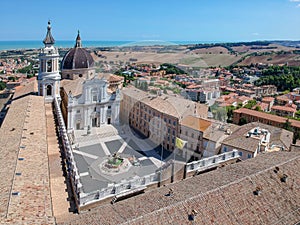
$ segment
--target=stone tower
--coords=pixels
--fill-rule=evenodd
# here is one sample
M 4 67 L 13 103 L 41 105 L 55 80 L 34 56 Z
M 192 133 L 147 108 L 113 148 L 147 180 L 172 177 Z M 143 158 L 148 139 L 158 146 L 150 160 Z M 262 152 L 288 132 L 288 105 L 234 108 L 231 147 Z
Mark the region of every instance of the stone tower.
M 61 76 L 59 72 L 59 56 L 58 49 L 54 47 L 55 41 L 51 33 L 51 25 L 49 20 L 48 24 L 46 37 L 43 41 L 45 46 L 41 50 L 39 55 L 40 67 L 38 77 L 38 94 L 45 97 L 45 102 L 52 102 L 54 98 L 60 98 L 60 84 Z

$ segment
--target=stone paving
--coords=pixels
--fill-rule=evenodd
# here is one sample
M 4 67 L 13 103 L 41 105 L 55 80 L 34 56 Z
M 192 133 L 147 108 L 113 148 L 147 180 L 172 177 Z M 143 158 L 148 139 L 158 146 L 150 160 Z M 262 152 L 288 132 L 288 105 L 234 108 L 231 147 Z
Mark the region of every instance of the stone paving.
M 84 193 L 87 193 L 105 188 L 112 183 L 117 183 L 130 178 L 138 176 L 142 177 L 154 173 L 164 163 L 159 160 L 160 156 L 153 150 L 153 148 L 144 141 L 140 139 L 131 132 L 125 131 L 125 128 L 121 127 L 117 128 L 111 125 L 106 125 L 99 128 L 91 128 L 91 134 L 87 135 L 87 131 L 83 130 L 75 131 L 75 143 L 73 146 L 74 151 L 73 151 L 76 164 L 80 174 L 80 179 L 83 185 Z M 139 166 L 132 166 L 127 170 L 121 173 L 109 174 L 101 170 L 100 165 L 111 156 L 115 153 L 118 153 L 121 157 L 128 158 L 135 157 L 139 162 Z M 144 152 L 144 149 L 149 150 Z

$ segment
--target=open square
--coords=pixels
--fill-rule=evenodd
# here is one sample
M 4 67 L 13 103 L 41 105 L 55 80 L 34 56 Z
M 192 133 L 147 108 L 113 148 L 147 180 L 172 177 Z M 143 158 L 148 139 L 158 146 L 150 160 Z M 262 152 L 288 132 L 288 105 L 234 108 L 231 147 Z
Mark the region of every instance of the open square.
M 75 130 L 75 143 L 73 146 L 73 152 L 75 161 L 79 172 L 80 180 L 83 186 L 84 193 L 89 193 L 106 188 L 117 183 L 134 178 L 140 178 L 155 173 L 155 171 L 165 163 L 159 159 L 162 157 L 154 150 L 160 146 L 152 146 L 151 143 L 139 138 L 136 134 L 131 132 L 129 128 L 125 133 L 124 127 L 115 127 L 111 125 L 106 125 L 91 129 L 91 134 L 87 135 L 87 131 L 83 130 Z M 114 165 L 115 170 L 107 171 L 104 165 L 110 162 L 113 158 L 113 156 L 117 156 L 122 160 Z M 124 158 L 124 169 L 122 166 Z

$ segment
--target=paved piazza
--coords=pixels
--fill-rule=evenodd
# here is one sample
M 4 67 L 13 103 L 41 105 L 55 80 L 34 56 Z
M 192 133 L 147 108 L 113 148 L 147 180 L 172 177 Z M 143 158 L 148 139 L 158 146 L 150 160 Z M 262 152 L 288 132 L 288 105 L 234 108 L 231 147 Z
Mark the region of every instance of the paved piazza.
M 105 125 L 98 128 L 92 128 L 91 133 L 87 136 L 87 130 L 75 130 L 75 143 L 73 146 L 73 151 L 76 164 L 80 174 L 80 179 L 83 186 L 84 193 L 88 193 L 108 187 L 116 183 L 135 177 L 142 177 L 153 173 L 164 164 L 165 159 L 161 161 L 161 157 L 157 150 L 160 146 L 152 146 L 149 141 L 141 139 L 127 127 L 119 127 L 117 128 L 111 125 Z M 126 165 L 126 169 L 119 172 L 113 172 L 107 173 L 101 168 L 104 162 L 110 158 L 115 154 L 116 154 L 125 160 Z M 133 160 L 138 163 L 134 165 L 128 162 Z

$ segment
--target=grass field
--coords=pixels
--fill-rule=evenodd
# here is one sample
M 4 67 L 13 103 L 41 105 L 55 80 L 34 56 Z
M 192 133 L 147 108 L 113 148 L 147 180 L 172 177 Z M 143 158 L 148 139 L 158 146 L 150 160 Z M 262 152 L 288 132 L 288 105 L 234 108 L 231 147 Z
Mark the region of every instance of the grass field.
M 124 50 L 106 51 L 101 52 L 102 58 L 95 57 L 95 61 L 105 61 L 108 63 L 133 62 L 133 59 L 140 63 L 164 63 L 181 64 L 193 67 L 209 67 L 228 66 L 237 62 L 243 57 L 255 52 L 259 54 L 269 52 L 271 55 L 253 56 L 246 57 L 239 65 L 249 65 L 252 63 L 283 64 L 289 61 L 289 65 L 300 65 L 300 60 L 299 55 L 293 54 L 291 52 L 296 49 L 273 44 L 265 47 L 255 46 L 240 46 L 231 48 L 237 53 L 235 54 L 230 54 L 226 48 L 222 47 L 215 47 L 192 50 L 191 51 L 183 46 L 179 49 L 172 49 L 168 52 L 161 52 L 159 48 L 153 48 L 149 47 L 145 49 L 124 52 Z M 286 54 L 277 54 L 282 51 L 286 52 Z

